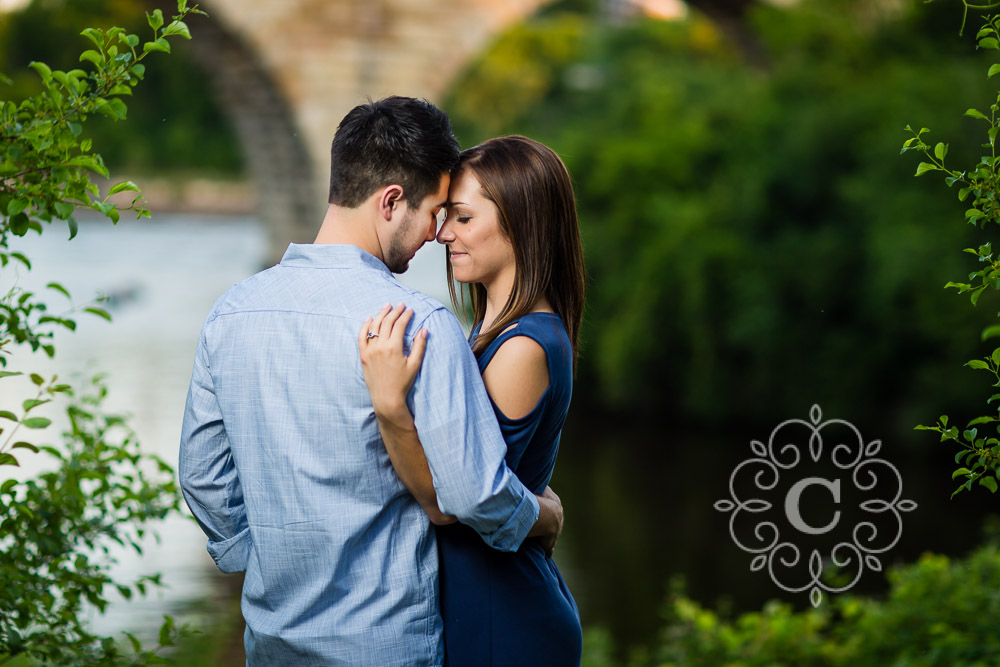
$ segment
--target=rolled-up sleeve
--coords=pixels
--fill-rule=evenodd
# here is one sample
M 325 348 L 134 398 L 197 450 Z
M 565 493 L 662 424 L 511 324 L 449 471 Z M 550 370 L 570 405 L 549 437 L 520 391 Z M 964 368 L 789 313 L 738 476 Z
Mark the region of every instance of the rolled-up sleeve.
M 437 309 L 411 331 L 427 328 L 430 334 L 422 366 L 409 396 L 410 405 L 433 479 L 440 510 L 475 529 L 489 546 L 502 551 L 514 551 L 519 547 L 538 518 L 539 510 L 537 499 L 505 465 L 506 447 L 487 396 L 475 359 L 454 316 L 444 309 Z
M 181 489 L 188 506 L 208 538 L 208 551 L 222 572 L 241 572 L 246 569 L 251 543 L 242 488 L 237 474 L 212 378 L 206 335 L 203 330 L 198 345 L 183 419 L 178 470 Z

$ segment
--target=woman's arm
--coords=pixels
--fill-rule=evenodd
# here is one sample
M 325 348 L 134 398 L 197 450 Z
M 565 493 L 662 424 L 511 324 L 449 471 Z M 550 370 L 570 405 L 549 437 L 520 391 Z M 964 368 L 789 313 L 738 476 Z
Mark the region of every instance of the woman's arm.
M 365 382 L 368 386 L 379 427 L 391 461 L 400 479 L 435 525 L 443 525 L 455 522 L 456 518 L 439 511 L 431 473 L 405 398 L 421 365 L 426 347 L 427 331 L 422 329 L 416 336 L 409 356 L 403 356 L 403 335 L 414 312 L 400 303 L 394 309 L 387 305 L 373 319 L 369 318 L 360 329 L 358 342 Z M 542 496 L 537 496 L 539 515 L 528 536 L 540 538 L 550 557 L 563 527 L 563 509 L 560 499 L 547 487 Z M 543 350 L 534 341 L 530 341 L 538 351 L 512 356 L 525 357 L 535 368 L 536 376 L 530 386 L 539 387 L 537 361 L 540 352 L 545 379 L 534 398 L 533 406 L 548 385 L 548 373 Z M 508 381 L 506 374 L 494 381 L 504 406 L 516 413 L 517 407 L 508 401 L 514 394 L 515 383 Z M 522 345 L 514 345 L 511 350 L 522 349 Z
M 440 512 L 430 470 L 409 409 L 406 403 L 406 396 L 414 381 L 421 364 L 426 346 L 426 329 L 417 333 L 409 356 L 403 356 L 403 335 L 414 312 L 401 303 L 390 310 L 388 305 L 379 312 L 374 320 L 370 317 L 362 327 L 358 341 L 364 378 L 370 392 L 379 428 L 391 462 L 404 486 L 408 489 L 434 524 L 443 525 L 455 522 L 455 517 Z

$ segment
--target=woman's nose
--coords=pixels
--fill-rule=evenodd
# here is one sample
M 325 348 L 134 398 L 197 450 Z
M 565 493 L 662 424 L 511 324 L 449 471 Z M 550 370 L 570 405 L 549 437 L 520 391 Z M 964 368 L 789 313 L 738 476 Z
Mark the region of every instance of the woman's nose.
M 444 244 L 454 240 L 454 236 L 450 220 L 446 219 L 442 225 L 436 236 L 437 242 Z

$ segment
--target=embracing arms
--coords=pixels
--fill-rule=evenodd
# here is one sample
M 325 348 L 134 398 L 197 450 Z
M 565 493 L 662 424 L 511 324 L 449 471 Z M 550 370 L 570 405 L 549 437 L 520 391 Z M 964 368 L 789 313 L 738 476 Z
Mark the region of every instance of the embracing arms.
M 452 523 L 456 518 L 445 514 L 440 509 L 431 469 L 406 397 L 420 369 L 427 342 L 427 330 L 422 330 L 415 335 L 410 355 L 405 357 L 402 351 L 404 333 L 413 313 L 400 305 L 393 309 L 383 308 L 373 321 L 371 317 L 362 327 L 358 341 L 365 380 L 371 394 L 376 417 L 391 461 L 404 485 L 417 500 L 433 522 L 437 524 Z M 541 538 L 547 550 L 551 551 L 562 529 L 563 515 L 561 501 L 551 489 L 546 489 L 542 496 L 535 496 L 539 509 L 538 519 L 526 535 Z M 436 410 L 465 409 L 471 405 L 459 402 L 454 405 L 437 405 Z M 464 434 L 459 430 L 448 435 L 452 438 L 461 438 Z M 437 369 L 444 373 L 456 373 L 459 369 Z M 456 420 L 464 417 L 473 418 L 477 415 L 455 415 Z M 468 446 L 477 447 L 484 443 L 470 442 Z M 488 419 L 493 420 L 492 410 L 488 410 Z M 483 475 L 496 474 L 484 469 Z M 513 474 L 503 466 L 506 475 Z M 465 347 L 463 351 L 471 358 Z

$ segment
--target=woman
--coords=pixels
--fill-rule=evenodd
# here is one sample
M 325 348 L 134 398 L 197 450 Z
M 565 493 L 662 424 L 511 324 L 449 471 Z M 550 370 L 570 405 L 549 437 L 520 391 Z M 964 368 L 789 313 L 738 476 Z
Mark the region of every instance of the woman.
M 469 338 L 508 449 L 506 463 L 532 493 L 545 493 L 555 464 L 561 430 L 570 401 L 584 299 L 585 281 L 582 249 L 571 182 L 562 160 L 544 145 L 519 135 L 493 139 L 463 152 L 451 183 L 446 219 L 436 239 L 447 246 L 449 282 L 456 307 L 461 310 L 452 279 L 468 285 L 475 325 Z M 515 553 L 502 553 L 489 548 L 473 530 L 461 524 L 438 525 L 441 606 L 447 664 L 458 666 L 505 665 L 580 665 L 581 631 L 577 607 L 544 544 L 529 537 Z M 402 335 L 390 336 L 393 326 L 407 326 L 410 311 L 397 307 L 364 327 L 360 344 L 366 379 L 378 415 L 387 391 L 402 392 L 391 403 L 401 405 L 423 356 L 422 336 L 407 361 L 403 356 Z M 394 450 L 394 436 L 383 428 L 387 449 L 401 479 L 419 497 L 434 496 L 426 460 L 409 458 Z M 421 502 L 437 525 L 447 523 L 433 502 Z M 379 380 L 394 373 L 405 378 L 394 383 Z M 386 346 L 393 346 L 391 360 L 386 358 Z M 378 331 L 379 337 L 367 337 L 368 331 Z

